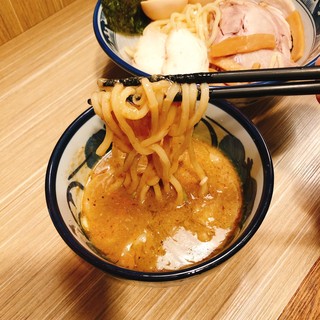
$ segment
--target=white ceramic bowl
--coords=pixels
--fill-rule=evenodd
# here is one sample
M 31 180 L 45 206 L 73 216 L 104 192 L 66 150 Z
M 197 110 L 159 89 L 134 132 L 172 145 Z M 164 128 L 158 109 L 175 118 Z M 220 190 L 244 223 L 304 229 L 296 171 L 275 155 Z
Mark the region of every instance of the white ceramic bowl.
M 93 21 L 94 31 L 97 39 L 100 45 L 107 55 L 117 64 L 125 70 L 134 75 L 147 76 L 147 73 L 134 67 L 131 63 L 129 57 L 125 54 L 124 49 L 125 46 L 132 47 L 137 40 L 139 36 L 127 36 L 114 32 L 108 27 L 108 23 L 104 13 L 103 13 L 100 0 L 99 0 L 96 5 L 94 12 Z M 320 52 L 320 1 L 301 0 L 294 0 L 295 7 L 300 13 L 303 20 L 305 32 L 306 48 L 304 56 L 299 60 L 299 65 L 307 65 L 305 66 L 313 65 Z
M 245 205 L 241 231 L 231 243 L 221 252 L 212 258 L 188 268 L 175 271 L 156 273 L 139 272 L 119 267 L 102 257 L 86 237 L 79 222 L 79 214 L 81 210 L 81 199 L 88 175 L 98 159 L 94 152 L 104 136 L 104 124 L 91 108 L 78 117 L 64 132 L 53 151 L 47 169 L 45 190 L 48 209 L 53 222 L 60 235 L 69 247 L 86 261 L 108 273 L 119 278 L 131 280 L 155 282 L 164 282 L 188 279 L 200 274 L 205 274 L 230 258 L 246 245 L 259 228 L 268 210 L 272 195 L 274 182 L 272 161 L 264 140 L 254 125 L 235 107 L 225 101 L 212 101 L 204 117 L 195 130 L 197 134 L 222 150 L 232 159 L 239 172 L 243 185 Z

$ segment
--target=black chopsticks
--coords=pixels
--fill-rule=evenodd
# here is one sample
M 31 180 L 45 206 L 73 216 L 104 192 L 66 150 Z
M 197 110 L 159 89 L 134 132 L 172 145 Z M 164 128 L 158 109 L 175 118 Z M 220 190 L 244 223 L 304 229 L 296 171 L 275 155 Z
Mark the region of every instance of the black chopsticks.
M 210 88 L 210 98 L 221 99 L 244 98 L 264 97 L 269 96 L 296 96 L 303 95 L 320 94 L 320 81 L 301 81 L 297 82 L 293 81 L 294 82 L 286 82 L 275 84 L 254 84 L 246 86 L 234 86 L 216 87 Z
M 320 94 L 320 67 L 314 67 L 299 67 L 252 70 L 246 70 L 219 72 L 170 75 L 154 75 L 147 77 L 150 82 L 156 82 L 162 80 L 167 80 L 179 83 L 210 83 L 210 92 L 211 98 L 244 98 L 270 96 L 303 95 L 314 94 Z M 140 85 L 141 77 L 136 76 L 122 79 L 101 79 L 97 82 L 101 88 L 115 85 L 117 83 L 121 83 L 125 86 L 135 86 Z M 235 83 L 235 85 L 229 86 L 218 86 L 217 83 Z
M 320 67 L 293 67 L 289 68 L 283 68 L 263 69 L 230 71 L 220 72 L 190 73 L 192 74 L 162 75 L 152 75 L 148 78 L 150 82 L 156 82 L 162 80 L 168 80 L 179 83 L 224 83 L 244 82 L 267 81 L 283 81 L 306 80 L 320 80 Z M 117 79 L 100 79 L 101 86 L 113 86 L 119 82 L 126 86 L 135 86 L 140 84 L 140 79 L 143 77 L 134 76 L 129 78 Z

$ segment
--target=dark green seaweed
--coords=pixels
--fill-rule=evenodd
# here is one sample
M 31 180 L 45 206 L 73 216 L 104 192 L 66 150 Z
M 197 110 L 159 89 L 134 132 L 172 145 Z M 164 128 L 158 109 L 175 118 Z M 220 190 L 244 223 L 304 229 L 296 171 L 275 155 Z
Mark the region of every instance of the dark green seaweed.
M 150 22 L 150 20 L 143 12 L 140 4 L 141 0 L 102 0 L 101 3 L 103 11 L 107 20 L 107 27 L 116 32 L 126 34 L 142 34 L 144 29 Z

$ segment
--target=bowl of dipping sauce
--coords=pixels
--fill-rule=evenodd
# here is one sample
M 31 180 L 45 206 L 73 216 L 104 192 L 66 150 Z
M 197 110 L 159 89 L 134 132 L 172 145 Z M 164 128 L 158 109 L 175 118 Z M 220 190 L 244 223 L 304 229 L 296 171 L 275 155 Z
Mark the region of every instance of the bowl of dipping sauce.
M 201 87 L 201 99 L 197 98 L 195 85 L 152 84 L 147 81 L 140 86 L 127 88 L 120 85 L 94 93 L 90 100 L 93 106 L 79 116 L 64 132 L 54 148 L 47 167 L 45 187 L 47 206 L 54 225 L 61 237 L 72 250 L 90 264 L 117 278 L 142 282 L 161 282 L 180 281 L 206 274 L 228 260 L 246 245 L 260 227 L 267 213 L 272 197 L 274 180 L 272 160 L 265 142 L 255 125 L 230 103 L 223 101 L 208 100 L 208 86 Z M 178 90 L 182 90 L 182 102 L 174 99 Z
M 138 2 L 130 7 L 120 1 L 111 1 L 105 0 L 97 2 L 94 12 L 93 21 L 95 35 L 101 47 L 112 60 L 131 74 L 143 76 L 154 74 L 179 74 L 203 72 L 212 72 L 272 68 L 313 65 L 320 51 L 320 5 L 318 1 L 302 1 L 288 0 L 284 1 L 262 0 L 246 0 L 241 2 L 232 0 L 221 1 L 195 0 L 177 0 L 174 7 L 172 1 L 150 0 Z M 125 9 L 128 13 L 124 14 Z

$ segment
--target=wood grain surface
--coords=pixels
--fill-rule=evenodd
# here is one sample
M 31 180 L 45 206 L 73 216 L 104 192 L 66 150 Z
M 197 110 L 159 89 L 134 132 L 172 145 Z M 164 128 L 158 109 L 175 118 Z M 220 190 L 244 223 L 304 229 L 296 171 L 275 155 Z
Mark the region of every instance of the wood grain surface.
M 55 13 L 75 1 L 73 0 L 34 0 L 30 1 L 22 0 L 1 0 L 0 11 L 0 45 L 6 42 L 27 30 Z
M 96 41 L 92 27 L 92 16 L 95 4 L 94 0 L 78 0 L 0 47 L 0 173 L 0 319 L 202 319 L 237 319 L 320 319 L 319 299 L 320 213 L 320 107 L 314 96 L 284 97 L 261 102 L 241 110 L 257 125 L 269 148 L 274 162 L 275 176 L 274 194 L 269 211 L 261 227 L 247 245 L 229 261 L 205 276 L 186 283 L 175 283 L 170 286 L 156 286 L 122 281 L 112 278 L 88 264 L 71 251 L 59 236 L 52 223 L 47 210 L 44 191 L 45 173 L 50 155 L 59 138 L 70 123 L 88 107 L 86 102 L 95 88 L 98 77 L 120 77 L 127 75 L 106 56 Z
M 299 288 L 292 298 L 289 303 L 284 310 L 279 319 L 319 319 L 320 301 L 320 259 L 318 259 L 314 266 L 311 269 L 309 273 L 303 281 Z

